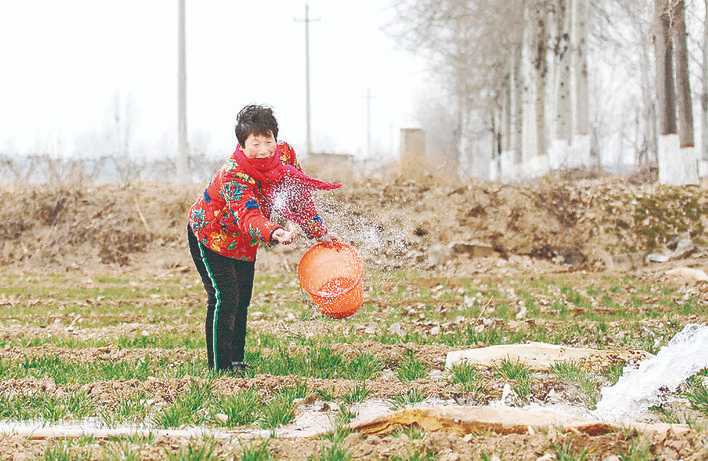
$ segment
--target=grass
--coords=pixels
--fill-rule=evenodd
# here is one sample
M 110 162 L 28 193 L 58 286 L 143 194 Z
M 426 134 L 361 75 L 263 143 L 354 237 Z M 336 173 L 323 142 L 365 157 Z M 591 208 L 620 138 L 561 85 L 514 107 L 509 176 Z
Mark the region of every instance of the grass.
M 354 357 L 350 364 L 351 373 L 350 374 L 351 379 L 366 380 L 375 378 L 382 371 L 383 365 L 372 355 L 365 352 Z
M 572 362 L 557 362 L 552 365 L 552 371 L 559 379 L 572 382 L 578 382 L 587 379 L 587 373 L 582 369 L 578 363 L 570 361 Z
M 294 418 L 294 400 L 298 398 L 304 398 L 307 393 L 307 387 L 303 384 L 299 384 L 295 386 L 282 389 L 274 395 L 272 399 L 262 406 L 260 412 L 258 420 L 260 426 L 265 429 L 273 429 L 291 422 Z
M 290 423 L 294 418 L 294 407 L 291 401 L 281 396 L 270 400 L 262 409 L 259 421 L 260 427 L 267 429 L 274 429 L 282 425 Z
M 406 329 L 406 334 L 402 336 L 379 332 L 366 338 L 384 344 L 411 344 L 416 345 L 441 344 L 453 347 L 482 346 L 540 341 L 555 344 L 588 344 L 600 348 L 619 347 L 644 350 L 654 353 L 680 329 L 671 327 L 668 331 L 658 331 L 662 338 L 657 343 L 655 339 L 638 333 L 642 322 L 640 317 L 627 315 L 616 325 L 625 335 L 619 338 L 608 333 L 606 320 L 614 317 L 603 314 L 593 314 L 593 318 L 584 319 L 584 324 L 569 321 L 551 326 L 542 324 L 520 328 L 510 328 L 506 325 L 487 328 L 479 331 L 476 326 L 464 324 L 436 336 Z M 262 332 L 249 332 L 245 359 L 254 366 L 250 375 L 266 373 L 280 375 L 295 373 L 301 376 L 316 377 L 319 372 L 306 365 L 306 354 L 300 353 L 284 366 L 273 365 L 279 359 L 271 349 L 286 348 L 290 344 L 313 348 L 357 341 L 357 337 L 338 333 L 322 335 L 314 338 L 307 338 L 297 335 L 284 335 L 274 340 L 269 338 L 262 342 Z M 182 348 L 202 351 L 204 347 L 201 330 L 187 331 L 202 322 L 202 318 L 194 318 L 189 325 L 172 332 L 165 332 L 155 339 L 138 335 L 132 337 L 122 336 L 121 344 L 126 348 L 137 349 L 156 347 L 169 349 Z M 117 340 L 105 338 L 84 340 L 58 335 L 39 338 L 23 333 L 19 333 L 8 339 L 0 339 L 0 347 L 27 347 L 52 346 L 72 348 L 97 347 L 118 347 Z M 373 355 L 365 353 L 339 364 L 335 373 L 342 378 L 363 380 L 375 378 L 384 367 Z M 150 365 L 152 375 L 163 376 L 167 374 L 161 368 Z M 681 317 L 671 312 L 668 325 L 677 322 L 682 325 Z M 199 361 L 192 366 L 199 368 L 203 374 L 207 373 L 204 361 Z M 592 335 L 588 334 L 588 322 L 606 325 L 599 328 L 591 327 Z M 564 320 L 561 314 L 554 314 L 549 320 Z M 179 372 L 183 374 L 189 370 L 181 369 L 168 372 L 173 375 Z M 131 379 L 144 379 L 138 375 Z M 31 374 L 25 371 L 19 374 Z
M 402 427 L 394 431 L 392 434 L 395 437 L 399 437 L 404 436 L 411 440 L 422 440 L 425 436 L 425 431 L 417 425 L 413 424 L 414 425 L 406 426 Z
M 282 389 L 266 402 L 261 402 L 256 390 L 248 389 L 226 396 L 215 395 L 212 389 L 213 381 L 193 382 L 186 391 L 178 395 L 175 400 L 152 415 L 151 423 L 160 428 L 175 428 L 200 425 L 215 425 L 233 427 L 253 424 L 259 422 L 262 427 L 270 429 L 291 422 L 294 416 L 293 400 L 303 398 L 307 393 L 307 386 L 302 384 Z M 118 402 L 115 409 L 109 408 L 98 410 L 86 393 L 82 391 L 62 397 L 34 394 L 23 396 L 0 395 L 0 419 L 17 420 L 31 420 L 40 418 L 48 422 L 55 422 L 65 420 L 78 420 L 92 416 L 98 415 L 106 425 L 113 427 L 127 423 L 142 423 L 150 416 L 152 408 L 146 403 L 146 395 L 142 393 L 132 395 Z M 226 421 L 218 421 L 214 416 L 220 412 L 227 416 Z M 357 390 L 356 397 L 361 398 L 363 390 Z
M 335 420 L 337 427 L 344 426 L 348 424 L 356 417 L 356 413 L 346 404 L 339 405 L 339 408 Z
M 334 378 L 365 380 L 373 378 L 384 368 L 373 355 L 366 353 L 359 354 L 350 360 L 345 359 L 342 355 L 325 346 L 315 346 L 304 352 L 292 352 L 283 347 L 268 355 L 263 355 L 258 351 L 247 351 L 246 360 L 251 366 L 251 374 L 270 374 L 278 376 L 290 375 L 328 379 L 336 379 Z
M 570 287 L 563 286 L 560 290 L 568 302 L 578 307 L 583 308 L 590 308 L 591 304 L 588 298 L 580 293 L 576 290 Z
M 348 404 L 359 403 L 365 400 L 370 394 L 369 389 L 363 384 L 356 384 L 351 391 L 343 395 L 342 398 L 343 402 Z
M 228 396 L 220 396 L 213 393 L 213 381 L 194 382 L 171 403 L 150 416 L 152 409 L 146 402 L 146 394 L 140 393 L 132 395 L 120 401 L 114 409 L 108 408 L 99 411 L 85 392 L 77 392 L 64 397 L 55 397 L 38 394 L 23 396 L 12 396 L 0 395 L 0 419 L 17 420 L 30 420 L 40 418 L 48 422 L 55 422 L 63 420 L 78 420 L 98 414 L 105 424 L 112 427 L 127 423 L 141 423 L 148 419 L 156 426 L 162 428 L 175 428 L 200 425 L 214 425 L 230 427 L 244 426 L 259 422 L 262 427 L 271 429 L 291 422 L 294 416 L 293 400 L 307 396 L 307 387 L 303 384 L 284 388 L 277 392 L 270 400 L 263 402 L 259 399 L 257 391 L 253 389 L 244 390 Z M 353 395 L 357 399 L 369 392 L 359 387 Z M 220 421 L 215 417 L 219 412 L 227 416 L 226 421 Z
M 501 361 L 497 366 L 495 372 L 496 376 L 512 381 L 526 380 L 530 380 L 530 370 L 526 365 L 521 362 L 506 358 Z
M 320 438 L 323 440 L 327 440 L 335 444 L 341 444 L 352 432 L 348 425 L 337 425 L 334 431 L 324 435 Z
M 111 460 L 132 461 L 140 461 L 140 455 L 133 450 L 130 446 L 128 442 L 122 441 L 124 442 L 114 442 L 109 445 L 106 449 L 107 454 L 106 458 Z
M 111 442 L 131 444 L 140 445 L 152 445 L 156 442 L 156 437 L 154 433 L 151 432 L 146 434 L 135 434 L 122 436 L 112 437 L 108 437 L 108 440 Z
M 621 363 L 616 363 L 607 368 L 603 374 L 607 380 L 609 385 L 615 385 L 622 375 L 625 365 L 622 361 Z
M 651 452 L 650 445 L 648 441 L 640 437 L 637 437 L 632 440 L 629 447 L 625 453 L 619 455 L 620 461 L 648 461 L 656 459 L 654 455 Z
M 218 405 L 221 410 L 228 418 L 225 426 L 232 427 L 252 424 L 257 420 L 258 416 L 257 410 L 260 404 L 260 400 L 256 391 L 252 389 L 248 389 L 222 399 Z
M 151 410 L 147 402 L 148 398 L 146 393 L 142 392 L 137 394 L 131 395 L 119 402 L 116 408 L 109 408 L 99 411 L 100 418 L 107 426 L 114 427 L 122 424 L 131 423 L 141 423 L 147 419 Z
M 464 392 L 471 392 L 475 393 L 479 392 L 482 388 L 479 375 L 473 365 L 465 362 L 459 362 L 452 367 L 452 382 L 460 386 Z
M 668 424 L 680 424 L 681 422 L 680 418 L 674 413 L 670 410 L 662 406 L 653 406 L 649 408 L 651 412 L 658 416 L 661 421 Z
M 168 461 L 214 461 L 219 459 L 214 453 L 214 443 L 192 444 L 191 442 L 188 446 L 181 449 L 176 452 L 172 452 L 165 450 L 165 456 Z
M 552 371 L 556 377 L 562 381 L 569 382 L 577 385 L 586 396 L 586 401 L 592 408 L 597 403 L 598 393 L 598 388 L 596 383 L 591 374 L 587 373 L 577 362 L 557 362 L 552 365 Z
M 152 360 L 148 358 L 143 358 L 138 360 L 104 361 L 85 362 L 65 360 L 55 355 L 46 355 L 32 358 L 25 358 L 20 363 L 0 360 L 0 379 L 50 378 L 57 384 L 85 384 L 100 381 L 123 380 L 136 380 L 143 381 L 152 376 L 156 377 L 177 378 L 185 376 L 189 371 L 198 370 L 205 376 L 209 373 L 203 362 L 194 363 L 188 362 L 175 367 L 168 359 Z
M 270 451 L 268 439 L 264 441 L 259 443 L 255 443 L 250 446 L 242 449 L 240 456 L 240 461 L 270 461 L 274 459 Z
M 392 398 L 392 401 L 394 409 L 398 409 L 419 403 L 425 400 L 425 396 L 419 391 L 415 388 L 412 388 L 405 393 L 397 395 Z
M 156 426 L 164 428 L 176 428 L 186 426 L 196 425 L 205 423 L 208 419 L 206 412 L 209 402 L 213 397 L 212 382 L 208 381 L 201 383 L 192 383 L 186 392 L 178 397 L 172 404 L 164 408 L 154 416 L 153 421 Z
M 520 399 L 525 400 L 531 395 L 532 391 L 530 380 L 531 378 L 531 373 L 529 368 L 521 362 L 507 358 L 504 359 L 496 366 L 495 371 L 496 376 L 511 382 L 513 390 Z
M 249 323 L 246 360 L 252 366 L 245 379 L 267 374 L 279 377 L 277 381 L 291 384 L 294 376 L 302 384 L 278 390 L 269 397 L 256 387 L 219 394 L 213 390 L 230 384 L 232 377 L 211 373 L 206 367 L 203 332 L 203 292 L 194 274 L 175 274 L 162 278 L 140 274 L 93 276 L 89 283 L 82 274 L 0 274 L 0 301 L 4 316 L 0 323 L 0 380 L 49 380 L 70 393 L 60 397 L 48 392 L 26 395 L 0 394 L 0 419 L 44 419 L 49 422 L 98 416 L 107 426 L 151 422 L 160 427 L 204 426 L 233 428 L 247 426 L 273 429 L 293 421 L 296 400 L 310 394 L 306 382 L 319 379 L 311 394 L 318 399 L 339 404 L 335 431 L 323 440 L 315 459 L 348 459 L 346 423 L 354 417 L 354 405 L 380 394 L 380 382 L 374 383 L 384 370 L 408 385 L 407 391 L 390 399 L 396 409 L 422 402 L 427 397 L 411 383 L 427 376 L 428 370 L 415 351 L 419 345 L 443 345 L 456 348 L 537 341 L 602 348 L 642 349 L 656 353 L 687 321 L 707 323 L 708 317 L 697 296 L 684 297 L 677 289 L 630 276 L 618 277 L 585 273 L 549 274 L 533 278 L 455 277 L 445 279 L 410 270 L 379 275 L 366 294 L 366 304 L 353 318 L 337 321 L 319 317 L 310 323 L 310 309 L 303 302 L 295 280 L 259 272 L 251 312 L 257 312 L 267 321 Z M 587 395 L 590 406 L 598 384 L 616 382 L 622 371 L 622 364 L 612 365 L 597 377 L 571 361 L 554 365 L 549 379 L 576 385 Z M 472 365 L 459 365 L 450 370 L 450 383 L 440 382 L 446 392 L 467 393 L 483 402 L 489 393 L 486 375 Z M 496 379 L 509 383 L 520 398 L 529 399 L 536 390 L 532 371 L 521 363 L 507 359 L 491 370 Z M 100 381 L 115 382 L 141 381 L 135 391 L 106 408 L 100 397 L 74 391 L 80 386 Z M 68 359 L 54 348 L 74 350 L 98 347 L 130 351 L 129 359 L 112 360 Z M 146 382 L 153 377 L 167 382 L 185 378 L 191 383 L 175 395 L 163 392 L 156 400 L 171 399 L 164 407 L 152 403 Z M 379 346 L 358 354 L 343 353 L 342 345 L 364 340 L 384 345 L 399 344 L 409 350 L 394 367 L 389 353 Z M 107 441 L 114 453 L 108 458 L 137 459 L 148 442 L 123 438 Z M 694 376 L 682 394 L 694 409 L 706 415 L 706 385 Z M 245 459 L 272 459 L 277 452 L 273 442 L 251 445 L 231 455 Z M 216 455 L 207 446 L 196 444 L 171 452 L 172 459 L 208 459 Z M 75 459 L 85 452 L 74 445 L 55 445 L 44 454 L 55 459 Z M 420 324 L 420 316 L 447 325 L 434 337 Z M 559 444 L 556 459 L 582 459 L 583 453 Z M 520 302 L 527 308 L 527 322 L 503 322 L 513 317 Z M 624 452 L 624 459 L 643 459 L 641 443 Z M 412 441 L 418 441 L 426 435 L 416 427 L 400 430 Z M 387 327 L 399 321 L 405 333 L 402 337 L 389 333 Z M 429 459 L 434 454 L 411 452 L 407 459 Z M 343 394 L 333 380 L 352 380 Z M 375 333 L 362 333 L 362 325 L 376 324 Z M 32 349 L 25 356 L 2 348 Z M 62 327 L 74 322 L 75 332 L 65 332 L 52 322 Z M 36 311 L 51 308 L 51 316 L 37 316 Z M 662 420 L 675 420 L 676 414 L 663 412 Z M 124 323 L 138 324 L 134 329 L 121 328 Z M 293 313 L 293 327 L 283 317 Z M 482 326 L 477 317 L 493 320 Z M 187 359 L 175 361 L 187 350 Z M 705 420 L 698 415 L 696 428 Z M 476 300 L 465 305 L 465 296 Z M 648 325 L 654 335 L 645 334 Z M 85 335 L 85 328 L 97 328 Z
M 176 364 L 172 363 L 168 357 L 157 359 L 143 358 L 136 360 L 102 361 L 86 362 L 63 359 L 55 354 L 29 358 L 25 358 L 19 363 L 0 359 L 0 379 L 50 378 L 57 384 L 84 384 L 100 381 L 123 380 L 133 380 L 144 381 L 151 377 L 168 378 L 196 377 L 207 378 L 212 374 L 207 368 L 205 359 L 196 359 Z M 299 353 L 290 353 L 284 347 L 270 354 L 264 355 L 259 351 L 247 351 L 246 360 L 252 367 L 249 371 L 250 375 L 259 374 L 270 374 L 278 376 L 286 376 L 290 375 L 328 379 L 345 379 L 368 380 L 378 375 L 383 368 L 382 364 L 372 355 L 367 353 L 358 354 L 349 361 L 325 346 Z
M 84 457 L 78 457 L 76 453 L 72 453 L 70 449 L 62 444 L 58 446 L 48 447 L 44 452 L 42 456 L 42 461 L 73 461 L 79 459 L 87 459 Z
M 308 459 L 314 461 L 348 461 L 352 459 L 352 457 L 348 450 L 347 450 L 338 443 L 334 443 L 330 444 L 328 443 L 320 448 L 319 452 L 314 456 Z
M 424 451 L 417 451 L 409 454 L 402 457 L 397 455 L 390 458 L 391 461 L 436 461 L 437 457 L 434 451 L 428 449 Z
M 0 395 L 0 419 L 21 420 L 31 420 L 40 418 L 48 422 L 54 422 L 66 419 L 82 419 L 95 414 L 96 410 L 88 395 L 83 390 L 66 396 L 59 397 L 37 393 L 16 396 Z
M 321 400 L 327 402 L 333 401 L 335 398 L 333 389 L 321 388 L 319 388 L 314 391 L 315 396 Z
M 554 447 L 555 456 L 557 461 L 585 461 L 589 459 L 589 452 L 585 449 L 575 450 L 570 443 L 564 443 L 562 444 L 556 444 Z
M 399 365 L 396 371 L 398 378 L 402 381 L 413 381 L 427 376 L 427 371 L 424 364 L 416 358 L 413 352 L 408 351 Z
M 688 382 L 688 388 L 682 395 L 688 400 L 693 408 L 708 416 L 708 386 L 705 385 L 705 378 L 708 374 L 705 369 L 703 372 L 697 374 L 690 378 Z

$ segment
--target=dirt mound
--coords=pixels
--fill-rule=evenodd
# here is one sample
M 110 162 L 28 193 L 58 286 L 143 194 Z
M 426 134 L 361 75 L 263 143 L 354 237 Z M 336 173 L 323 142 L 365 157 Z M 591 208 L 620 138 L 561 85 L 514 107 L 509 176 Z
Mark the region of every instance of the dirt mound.
M 549 260 L 576 268 L 603 269 L 622 257 L 641 262 L 645 254 L 670 242 L 680 234 L 689 235 L 697 245 L 704 244 L 708 199 L 705 188 L 629 184 L 624 179 L 607 177 L 570 181 L 557 177 L 547 177 L 538 182 L 515 185 L 476 183 L 464 187 L 440 186 L 400 181 L 385 185 L 371 181 L 341 194 L 340 199 L 351 207 L 348 216 L 366 213 L 368 218 L 389 244 L 385 249 L 406 248 L 405 256 L 430 265 L 439 265 L 454 260 L 469 260 L 492 256 L 506 258 L 518 256 Z M 405 245 L 389 245 L 398 235 L 403 237 Z M 387 258 L 401 256 L 392 251 L 383 251 Z
M 47 264 L 76 265 L 81 266 L 99 261 L 104 264 L 128 265 L 132 254 L 149 252 L 153 248 L 176 243 L 186 225 L 186 211 L 196 193 L 185 192 L 184 188 L 164 185 L 133 185 L 124 187 L 103 185 L 84 187 L 62 186 L 58 187 L 36 186 L 0 190 L 0 264 L 6 265 L 30 262 L 40 265 Z
M 705 187 L 671 187 L 629 182 L 623 178 L 555 175 L 530 184 L 504 185 L 493 183 L 475 183 L 465 186 L 440 185 L 430 180 L 414 182 L 400 179 L 388 183 L 370 180 L 347 187 L 342 191 L 322 196 L 321 208 L 326 219 L 340 236 L 357 244 L 367 261 L 383 267 L 405 267 L 415 264 L 429 268 L 463 264 L 489 257 L 506 259 L 519 258 L 541 259 L 578 269 L 604 269 L 624 259 L 639 264 L 645 254 L 669 243 L 680 235 L 688 235 L 699 247 L 704 244 L 708 199 Z M 200 186 L 137 184 L 128 186 L 55 187 L 35 186 L 0 190 L 0 265 L 24 263 L 81 266 L 89 262 L 126 266 L 180 254 L 172 264 L 187 263 L 183 244 L 186 213 Z M 294 263 L 299 247 L 271 252 L 286 265 Z

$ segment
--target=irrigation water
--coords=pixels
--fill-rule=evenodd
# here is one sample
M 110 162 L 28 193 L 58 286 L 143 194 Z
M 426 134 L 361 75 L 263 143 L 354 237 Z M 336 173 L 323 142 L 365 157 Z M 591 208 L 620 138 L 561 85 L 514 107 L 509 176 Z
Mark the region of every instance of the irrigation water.
M 697 372 L 708 367 L 708 325 L 688 324 L 677 334 L 656 355 L 641 362 L 638 368 L 626 366 L 621 377 L 615 385 L 603 388 L 601 392 L 601 397 L 594 414 L 600 420 L 621 422 L 635 419 L 653 405 L 659 402 L 661 393 L 675 391 L 681 383 Z

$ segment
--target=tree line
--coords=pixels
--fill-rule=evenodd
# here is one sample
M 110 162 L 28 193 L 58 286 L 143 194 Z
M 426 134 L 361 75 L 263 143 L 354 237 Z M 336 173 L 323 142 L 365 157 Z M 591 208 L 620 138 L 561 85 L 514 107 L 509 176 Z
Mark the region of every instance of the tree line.
M 702 114 L 702 132 L 708 133 L 708 59 L 705 17 L 708 5 L 686 0 L 440 0 L 394 0 L 395 20 L 389 30 L 402 45 L 425 56 L 435 80 L 439 82 L 453 145 L 447 160 L 451 163 L 467 163 L 476 176 L 486 170 L 501 177 L 516 178 L 540 175 L 553 168 L 593 167 L 599 165 L 603 153 L 618 145 L 624 151 L 632 151 L 635 165 L 658 164 L 662 183 L 697 183 L 701 159 L 708 164 L 708 136 L 702 136 L 702 145 L 695 150 L 693 106 L 698 105 Z M 703 94 L 691 91 L 699 74 Z M 700 41 L 689 29 L 703 28 Z

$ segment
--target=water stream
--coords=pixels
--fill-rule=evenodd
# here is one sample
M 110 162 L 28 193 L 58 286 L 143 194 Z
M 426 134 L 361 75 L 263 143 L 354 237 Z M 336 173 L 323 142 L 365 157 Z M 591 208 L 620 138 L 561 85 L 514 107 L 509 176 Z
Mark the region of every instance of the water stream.
M 597 418 L 606 421 L 627 421 L 635 419 L 653 405 L 659 402 L 661 392 L 673 392 L 688 378 L 708 366 L 708 325 L 688 324 L 677 334 L 654 356 L 641 362 L 638 368 L 627 366 L 616 384 L 602 389 L 601 398 L 594 413 Z

